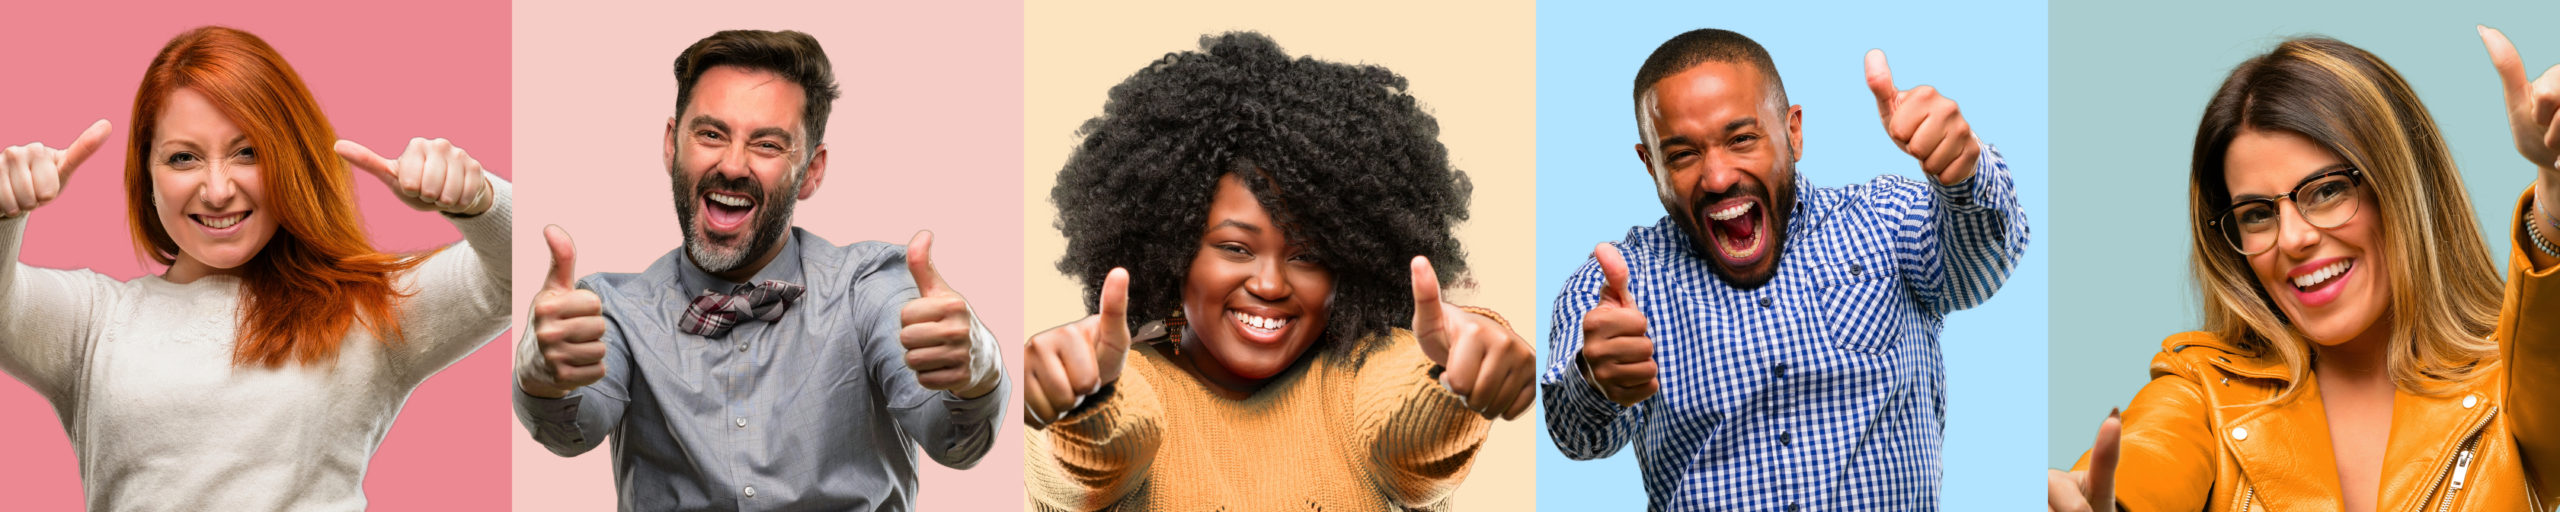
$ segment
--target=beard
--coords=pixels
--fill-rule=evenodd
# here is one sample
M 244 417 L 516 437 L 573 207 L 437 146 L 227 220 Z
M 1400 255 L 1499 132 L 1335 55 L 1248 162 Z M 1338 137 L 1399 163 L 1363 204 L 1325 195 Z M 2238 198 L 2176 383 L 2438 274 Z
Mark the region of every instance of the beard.
M 1664 196 L 1664 207 L 1678 228 L 1691 239 L 1692 251 L 1700 257 L 1709 260 L 1709 270 L 1729 285 L 1739 289 L 1757 289 L 1773 279 L 1788 241 L 1787 234 L 1792 212 L 1797 203 L 1794 165 L 1791 158 L 1781 157 L 1771 178 L 1772 183 L 1738 182 L 1723 193 L 1703 193 L 1686 204 L 1680 204 L 1676 197 Z M 1767 218 L 1759 237 L 1766 238 L 1766 254 L 1748 268 L 1733 268 L 1723 260 L 1716 257 L 1723 249 L 1717 246 L 1708 215 L 1713 206 L 1726 200 L 1746 197 L 1759 199 L 1760 211 L 1751 213 Z
M 797 176 L 779 190 L 767 190 L 753 175 L 730 179 L 721 179 L 714 173 L 706 172 L 695 182 L 687 183 L 678 169 L 670 167 L 671 187 L 687 254 L 696 266 L 705 272 L 717 274 L 738 270 L 778 247 L 782 236 L 787 230 L 801 184 Z M 714 190 L 756 197 L 754 217 L 749 224 L 749 232 L 738 235 L 748 240 L 742 247 L 734 237 L 715 237 L 703 231 L 706 227 L 696 222 L 707 199 L 706 195 Z

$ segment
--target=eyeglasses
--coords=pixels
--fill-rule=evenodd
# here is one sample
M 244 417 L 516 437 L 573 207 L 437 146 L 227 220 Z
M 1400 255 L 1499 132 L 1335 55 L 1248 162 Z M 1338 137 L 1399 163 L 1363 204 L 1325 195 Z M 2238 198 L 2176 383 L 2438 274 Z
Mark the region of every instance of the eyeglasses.
M 2336 228 L 2352 219 L 2357 212 L 2357 201 L 2352 200 L 2362 183 L 2360 169 L 2345 167 L 2309 176 L 2290 193 L 2271 197 L 2258 197 L 2240 201 L 2225 210 L 2207 223 L 2220 231 L 2235 250 L 2245 255 L 2253 256 L 2271 249 L 2280 237 L 2282 221 L 2278 201 L 2291 200 L 2305 220 L 2313 227 L 2324 230 Z

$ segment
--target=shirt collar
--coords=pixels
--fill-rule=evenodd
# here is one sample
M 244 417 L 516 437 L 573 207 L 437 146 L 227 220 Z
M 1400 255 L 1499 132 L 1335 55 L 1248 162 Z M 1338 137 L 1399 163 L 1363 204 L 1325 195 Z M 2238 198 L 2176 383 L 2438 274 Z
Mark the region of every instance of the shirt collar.
M 799 241 L 801 230 L 794 225 L 782 238 L 780 251 L 773 260 L 746 281 L 751 283 L 775 280 L 803 284 L 802 254 Z M 683 296 L 690 297 L 706 290 L 726 293 L 739 284 L 707 273 L 692 261 L 690 251 L 679 247 L 678 252 L 682 261 L 677 267 L 678 282 L 683 288 Z

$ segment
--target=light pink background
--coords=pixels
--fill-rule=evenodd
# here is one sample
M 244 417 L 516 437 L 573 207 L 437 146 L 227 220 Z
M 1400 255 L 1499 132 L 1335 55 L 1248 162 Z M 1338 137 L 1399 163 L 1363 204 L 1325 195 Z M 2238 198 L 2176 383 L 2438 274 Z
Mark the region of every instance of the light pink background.
M 810 3 L 700 4 L 625 1 L 605 11 L 550 2 L 523 2 L 515 5 L 515 130 L 527 144 L 519 164 L 538 171 L 519 182 L 515 279 L 518 310 L 523 312 L 549 263 L 541 231 L 546 224 L 562 225 L 578 243 L 577 273 L 636 272 L 681 244 L 661 155 L 662 134 L 676 95 L 670 62 L 692 42 L 723 29 L 797 30 L 815 35 L 830 55 L 844 96 L 835 104 L 827 132 L 831 163 L 825 185 L 796 211 L 795 223 L 839 244 L 866 239 L 905 243 L 919 228 L 936 231 L 934 262 L 951 284 L 969 298 L 982 321 L 1003 341 L 1008 375 L 1019 375 L 1021 323 L 1022 16 L 1014 2 Z M 510 419 L 516 510 L 605 510 L 614 502 L 609 445 L 569 459 L 552 455 Z M 920 510 L 991 510 L 1015 508 L 1022 501 L 1018 395 L 1013 395 L 991 452 L 969 471 L 950 470 L 922 460 Z
M 26 230 L 21 262 L 46 268 L 89 268 L 121 280 L 161 272 L 145 266 L 131 248 L 122 196 L 125 135 L 135 89 L 152 56 L 170 37 L 195 26 L 220 23 L 260 35 L 299 71 L 341 135 L 383 151 L 398 151 L 411 136 L 451 138 L 500 176 L 510 176 L 507 3 L 501 1 L 441 1 L 433 8 L 312 2 L 248 5 L 244 3 L 12 2 L 7 10 L 10 28 L 0 31 L 0 43 L 11 63 L 0 84 L 0 146 L 38 142 L 63 147 L 92 121 L 105 117 L 117 125 L 105 148 L 68 181 L 64 196 L 35 214 Z M 495 343 L 431 379 L 414 393 L 370 465 L 365 488 L 375 510 L 490 510 L 505 506 L 505 424 L 513 422 L 505 398 L 508 350 Z M 42 398 L 15 381 L 0 385 L 0 492 L 12 510 L 78 510 L 83 502 L 78 465 L 57 415 Z M 439 216 L 407 209 L 370 176 L 354 180 L 369 232 L 385 251 L 417 251 L 460 240 L 457 232 Z

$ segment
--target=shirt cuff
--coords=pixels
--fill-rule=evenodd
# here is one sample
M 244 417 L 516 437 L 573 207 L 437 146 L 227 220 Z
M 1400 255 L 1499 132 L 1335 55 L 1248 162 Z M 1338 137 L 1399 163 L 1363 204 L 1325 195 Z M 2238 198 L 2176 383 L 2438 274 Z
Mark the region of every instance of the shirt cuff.
M 584 398 L 584 389 L 573 390 L 562 398 L 554 399 L 531 395 L 523 391 L 520 386 L 511 387 L 516 410 L 537 441 L 553 446 L 571 446 L 587 444 L 584 431 L 578 423 L 578 414 Z
M 1956 207 L 1973 207 L 1991 202 L 1980 196 L 1980 185 L 1987 180 L 1986 176 L 1999 171 L 2005 165 L 1996 148 L 1986 142 L 1981 144 L 1976 166 L 1973 173 L 1965 179 L 1954 184 L 1941 184 L 1932 179 L 1930 182 L 1938 192 L 1939 197 L 1945 200 L 1946 204 Z
M 1631 408 L 1607 399 L 1597 382 L 1589 377 L 1585 362 L 1577 355 L 1567 355 L 1573 359 L 1565 365 L 1563 382 L 1559 383 L 1564 406 L 1569 414 L 1580 417 L 1613 418 Z
M 1003 387 L 1003 362 L 1000 344 L 992 333 L 978 318 L 973 305 L 963 304 L 969 309 L 971 327 L 970 331 L 969 388 L 990 386 L 989 392 L 976 398 L 963 398 L 952 392 L 950 398 L 957 400 L 976 400 L 999 394 Z

